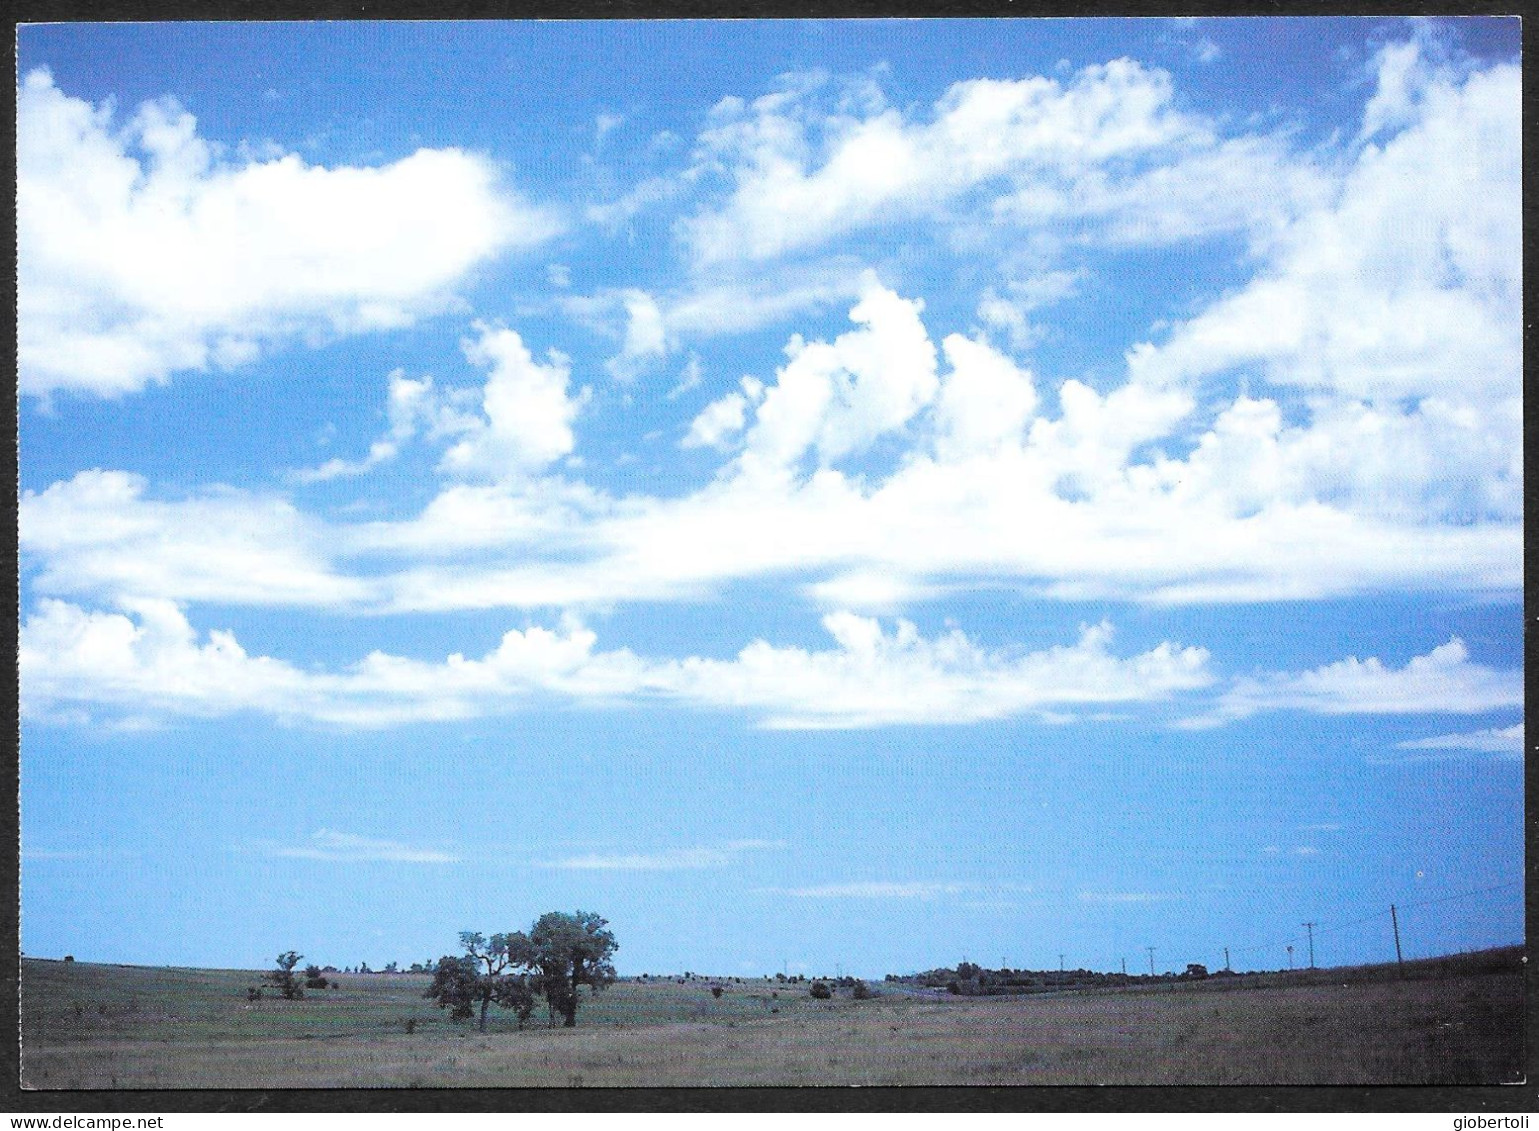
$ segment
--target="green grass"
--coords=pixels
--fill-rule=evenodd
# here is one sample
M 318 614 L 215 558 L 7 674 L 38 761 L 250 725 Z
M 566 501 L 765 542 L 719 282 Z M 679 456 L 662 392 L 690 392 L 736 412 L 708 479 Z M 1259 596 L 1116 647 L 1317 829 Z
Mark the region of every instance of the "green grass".
M 246 1001 L 245 989 L 261 979 L 249 972 L 162 969 L 24 960 L 22 972 L 23 1082 L 29 1088 L 754 1085 L 759 1084 L 1162 1084 L 1181 1083 L 1426 1084 L 1511 1082 L 1522 1072 L 1524 985 L 1519 953 L 1513 949 L 1396 970 L 1392 967 L 1259 975 L 1138 991 L 1101 991 L 1007 999 L 920 999 L 890 992 L 870 1000 L 813 1001 L 806 988 L 761 981 L 729 983 L 721 1000 L 710 996 L 710 981 L 626 981 L 582 1002 L 576 1030 L 546 1029 L 541 1011 L 526 1032 L 494 1008 L 487 1034 L 453 1022 L 420 996 L 428 981 L 422 976 L 338 975 L 340 990 L 308 991 L 305 999 Z

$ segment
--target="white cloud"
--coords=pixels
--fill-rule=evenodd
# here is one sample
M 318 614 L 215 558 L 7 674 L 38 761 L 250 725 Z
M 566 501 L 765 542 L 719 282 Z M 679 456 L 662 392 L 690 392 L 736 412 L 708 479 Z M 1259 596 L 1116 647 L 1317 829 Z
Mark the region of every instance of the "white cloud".
M 676 498 L 613 497 L 536 473 L 576 443 L 570 425 L 586 394 L 571 395 L 565 359 L 536 363 L 515 333 L 484 328 L 466 353 L 492 369 L 475 412 L 475 390 L 439 390 L 403 377 L 392 380 L 390 446 L 412 429 L 454 439 L 444 470 L 493 483 L 449 485 L 419 516 L 384 523 L 311 519 L 285 501 L 215 488 L 192 500 L 150 501 L 143 481 L 117 472 L 90 472 L 21 499 L 21 542 L 43 591 L 409 610 L 592 605 L 633 598 L 698 599 L 730 580 L 784 575 L 836 604 L 841 586 L 880 594 L 859 607 L 890 607 L 901 593 L 936 593 L 953 584 L 989 584 L 1067 599 L 1114 597 L 1173 603 L 1308 598 L 1395 588 L 1489 592 L 1517 587 L 1522 569 L 1520 413 L 1494 416 L 1426 397 L 1416 410 L 1323 401 L 1308 424 L 1286 424 L 1278 401 L 1241 396 L 1193 433 L 1198 398 L 1135 365 L 1132 379 L 1102 394 L 1077 380 L 1060 384 L 1056 417 L 1037 404 L 1037 379 L 983 343 L 949 336 L 942 368 L 914 304 L 875 284 L 855 311 L 866 323 L 830 342 L 791 341 L 791 359 L 768 388 L 750 380 L 698 416 L 687 442 L 724 446 L 741 435 L 741 452 L 707 487 Z M 898 452 L 890 475 L 847 475 L 826 464 L 885 440 Z M 383 554 L 363 576 L 342 571 L 345 558 Z M 1184 459 L 1165 456 L 1165 444 L 1191 444 Z M 456 560 L 449 551 L 475 547 L 486 555 Z
M 249 656 L 230 633 L 214 629 L 203 643 L 180 609 L 168 601 L 123 601 L 124 612 L 94 612 L 46 598 L 21 629 L 22 711 L 30 717 L 51 717 L 60 705 L 90 705 L 108 712 L 168 717 L 221 716 L 250 711 L 286 721 L 308 721 L 350 728 L 382 727 L 414 722 L 460 719 L 515 710 L 537 694 L 556 694 L 600 704 L 646 689 L 647 668 L 629 652 L 593 653 L 594 634 L 570 622 L 556 632 L 538 627 L 506 633 L 497 648 L 478 661 L 455 654 L 436 664 L 375 652 L 342 672 L 306 670 L 267 656 Z
M 787 889 L 770 889 L 777 893 L 799 898 L 830 899 L 914 899 L 928 901 L 942 896 L 966 894 L 982 890 L 981 886 L 975 883 L 931 881 L 858 881 Z
M 627 321 L 622 351 L 619 357 L 611 361 L 609 370 L 621 379 L 631 379 L 652 360 L 665 354 L 667 350 L 667 339 L 662 313 L 654 299 L 644 291 L 630 289 L 625 292 L 623 299 Z
M 900 429 L 933 398 L 938 388 L 935 350 L 919 318 L 922 303 L 902 299 L 868 275 L 860 302 L 851 310 L 850 319 L 860 327 L 829 342 L 804 342 L 798 335 L 786 346 L 790 359 L 767 388 L 747 430 L 738 467 L 749 477 L 779 478 L 795 465 L 809 449 L 815 449 L 821 466 L 867 449 L 877 438 Z
M 1418 103 L 1432 77 L 1422 56 L 1422 43 L 1413 40 L 1386 44 L 1374 56 L 1371 76 L 1376 82 L 1375 92 L 1365 107 L 1362 118 L 1361 137 L 1371 138 L 1385 131 L 1403 127 L 1414 120 Z
M 19 651 L 22 715 L 45 718 L 57 704 L 91 704 L 130 714 L 216 716 L 246 709 L 263 709 L 301 694 L 308 681 L 300 670 L 269 658 L 248 656 L 229 632 L 214 631 L 203 644 L 173 603 L 155 600 L 124 601 L 125 613 L 92 613 L 63 602 L 44 599 L 22 628 Z
M 617 381 L 631 382 L 655 365 L 669 351 L 669 336 L 664 314 L 657 301 L 650 293 L 636 288 L 606 289 L 591 295 L 564 297 L 557 303 L 563 311 L 596 332 L 620 341 L 620 351 L 606 362 L 606 369 Z
M 878 621 L 843 612 L 826 615 L 822 623 L 839 647 L 819 652 L 754 642 L 731 661 L 693 658 L 674 664 L 669 679 L 679 695 L 698 703 L 755 711 L 770 728 L 825 729 L 920 723 L 959 724 L 1015 716 L 1057 705 L 1157 701 L 1210 684 L 1205 650 L 1163 643 L 1150 651 L 1123 659 L 1109 653 L 1109 626 L 1086 628 L 1077 643 L 1029 653 L 993 652 L 978 647 L 957 629 L 927 641 L 910 622 L 899 620 L 889 634 Z
M 706 406 L 691 423 L 689 430 L 681 442 L 683 448 L 707 447 L 723 449 L 745 428 L 747 410 L 750 404 L 747 393 L 734 391 Z
M 423 149 L 386 167 L 309 167 L 295 154 L 230 160 L 197 134 L 195 119 L 171 100 L 146 103 L 123 125 L 115 125 L 111 104 L 97 107 L 61 92 L 45 70 L 28 73 L 18 88 L 17 145 L 18 327 L 20 387 L 27 394 L 73 389 L 107 396 L 133 392 L 180 371 L 235 367 L 286 341 L 399 327 L 446 308 L 469 271 L 504 249 L 541 243 L 561 227 L 553 212 L 527 204 L 503 184 L 489 160 L 455 149 Z
M 1484 729 L 1471 732 L 1442 735 L 1398 743 L 1396 748 L 1400 750 L 1445 752 L 1449 755 L 1476 753 L 1521 757 L 1523 753 L 1524 735 L 1524 724 L 1520 723 L 1509 727 Z
M 1132 348 L 1121 383 L 1032 373 L 983 339 L 930 333 L 920 300 L 863 275 L 852 328 L 824 342 L 793 336 L 773 378 L 730 386 L 682 428 L 684 446 L 732 453 L 707 485 L 670 498 L 610 494 L 548 474 L 553 462 L 577 453 L 573 425 L 586 394 L 571 392 L 570 364 L 555 352 L 537 362 L 515 332 L 480 326 L 466 353 L 490 371 L 482 391 L 392 376 L 389 428 L 364 455 L 323 465 L 309 477 L 351 474 L 380 464 L 416 436 L 449 442 L 441 469 L 453 480 L 418 514 L 387 522 L 321 520 L 278 498 L 212 488 L 184 500 L 153 500 L 145 482 L 119 472 L 92 471 L 21 499 L 21 545 L 40 592 L 394 610 L 605 606 L 624 599 L 699 600 L 738 580 L 787 582 L 827 607 L 885 611 L 962 586 L 1073 600 L 1120 599 L 1173 603 L 1308 599 L 1386 591 L 1515 592 L 1522 577 L 1521 189 L 1518 71 L 1501 65 L 1460 77 L 1423 65 L 1405 112 L 1339 161 L 1337 192 L 1288 223 L 1261 255 L 1259 274 L 1152 342 Z M 731 313 L 733 282 L 716 308 L 665 294 L 649 299 L 668 333 L 713 333 Z M 1076 283 L 1060 271 L 993 292 L 1023 315 Z M 794 92 L 732 120 L 771 128 L 806 91 Z M 641 316 L 637 352 L 656 346 L 655 321 Z M 1159 94 L 1148 72 L 1124 72 L 1131 89 Z M 869 90 L 849 104 L 863 114 L 879 104 Z M 618 290 L 605 300 L 613 318 L 625 312 Z
M 759 840 L 739 840 L 716 846 L 665 849 L 647 853 L 591 853 L 549 862 L 544 866 L 567 870 L 612 871 L 664 871 L 695 870 L 726 867 L 736 862 L 744 853 L 755 850 L 784 847 L 784 842 Z
M 1334 201 L 1300 218 L 1279 241 L 1273 268 L 1174 331 L 1164 346 L 1137 354 L 1134 368 L 1158 373 L 1163 381 L 1196 378 L 1244 366 L 1258 367 L 1275 384 L 1360 398 L 1435 397 L 1479 407 L 1516 397 L 1521 369 L 1521 94 L 1518 68 L 1498 65 L 1460 81 L 1444 73 L 1428 74 L 1405 126 L 1380 144 L 1363 147 Z M 1396 51 L 1382 56 L 1381 93 L 1396 80 Z
M 1132 903 L 1136 904 L 1175 901 L 1183 899 L 1183 895 L 1179 893 L 1139 892 L 1103 892 L 1083 891 L 1077 896 L 1082 902 L 1120 904 Z
M 297 482 L 305 484 L 361 475 L 396 457 L 404 444 L 417 434 L 420 422 L 426 417 L 431 423 L 436 415 L 432 377 L 417 379 L 409 378 L 402 369 L 396 369 L 388 377 L 387 412 L 390 425 L 387 434 L 372 443 L 365 457 L 357 460 L 334 458 L 316 468 L 295 470 L 290 477 Z
M 944 460 L 988 456 L 1004 448 L 1019 448 L 1038 401 L 1031 374 L 1018 368 L 1013 362 L 984 344 L 953 334 L 942 343 L 952 369 L 944 379 L 935 406 L 936 444 L 938 456 Z
M 497 480 L 514 478 L 534 472 L 572 451 L 575 441 L 571 425 L 588 396 L 586 388 L 575 397 L 569 395 L 571 361 L 558 351 L 550 351 L 546 364 L 536 362 L 516 330 L 475 323 L 478 338 L 463 341 L 464 354 L 472 363 L 489 370 L 482 398 L 483 420 L 477 419 L 465 428 L 466 435 L 446 451 L 441 466 L 456 475 Z
M 698 354 L 691 353 L 683 368 L 679 373 L 677 382 L 666 395 L 667 400 L 673 400 L 687 392 L 699 386 L 703 380 L 703 367 Z
M 863 271 L 855 265 L 838 261 L 813 265 L 798 264 L 794 270 L 758 270 L 748 278 L 716 274 L 695 281 L 694 286 L 666 299 L 665 324 L 674 334 L 705 337 L 750 331 L 808 310 L 824 308 L 860 295 Z
M 1457 637 L 1423 655 L 1412 657 L 1403 668 L 1392 668 L 1373 656 L 1365 660 L 1352 657 L 1302 673 L 1275 673 L 1237 678 L 1221 697 L 1212 713 L 1186 721 L 1189 727 L 1215 726 L 1265 711 L 1292 710 L 1331 715 L 1445 713 L 1473 714 L 1523 705 L 1522 671 L 1495 669 L 1470 661 L 1467 648 Z
M 743 710 L 778 728 L 868 727 L 901 723 L 961 724 L 1028 713 L 1055 704 L 1159 701 L 1209 684 L 1204 651 L 1165 644 L 1125 660 L 1109 654 L 1107 627 L 1086 629 L 1078 643 L 1034 653 L 988 652 L 955 631 L 927 642 L 905 621 L 887 636 L 875 620 L 833 613 L 823 621 L 838 647 L 820 653 L 753 642 L 734 659 L 646 660 L 626 650 L 597 652 L 595 634 L 569 618 L 555 631 L 538 627 L 506 632 L 497 648 L 478 660 L 456 655 L 430 662 L 375 652 L 340 672 L 305 670 L 271 657 L 249 656 L 229 632 L 212 631 L 204 643 L 177 606 L 163 601 L 124 602 L 123 612 L 94 612 L 46 598 L 21 628 L 22 711 L 30 718 L 56 718 L 62 708 L 97 708 L 109 716 L 131 713 L 153 717 L 218 716 L 250 711 L 286 720 L 364 728 L 510 713 L 543 695 L 597 707 L 656 697 L 700 708 Z
M 24 492 L 19 504 L 19 544 L 24 560 L 42 563 L 34 584 L 47 593 L 89 593 L 178 600 L 234 601 L 242 604 L 346 607 L 370 600 L 376 588 L 366 579 L 341 575 L 332 569 L 326 526 L 282 499 L 219 488 L 174 503 L 147 499 L 145 479 L 124 472 L 88 470 L 39 492 Z
M 1066 84 L 1047 78 L 966 81 L 953 85 L 936 104 L 928 121 L 909 121 L 897 110 L 886 107 L 871 83 L 845 92 L 845 104 L 830 114 L 817 105 L 820 83 L 814 76 L 791 76 L 785 88 L 748 104 L 727 98 L 714 109 L 711 127 L 700 137 L 697 172 L 718 171 L 732 178 L 732 195 L 721 209 L 686 220 L 680 229 L 700 262 L 765 259 L 817 244 L 879 221 L 929 215 L 970 189 L 1000 178 L 1072 177 L 1103 162 L 1135 156 L 1206 136 L 1204 128 L 1174 109 L 1169 75 L 1123 59 L 1084 68 Z
M 291 846 L 264 843 L 260 848 L 265 854 L 280 858 L 317 860 L 325 862 L 458 863 L 461 858 L 440 850 L 415 847 L 391 840 L 376 839 L 322 828 L 299 845 Z

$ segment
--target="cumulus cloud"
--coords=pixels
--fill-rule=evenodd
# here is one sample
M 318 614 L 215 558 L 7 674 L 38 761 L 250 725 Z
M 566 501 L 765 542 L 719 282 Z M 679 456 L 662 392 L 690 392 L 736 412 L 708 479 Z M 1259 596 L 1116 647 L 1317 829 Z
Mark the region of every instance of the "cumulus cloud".
M 772 385 L 747 380 L 698 414 L 683 444 L 736 451 L 711 484 L 678 498 L 614 497 L 539 473 L 576 444 L 572 426 L 586 393 L 573 394 L 564 358 L 536 362 L 515 332 L 481 327 L 466 354 L 491 370 L 483 390 L 432 388 L 404 377 L 393 380 L 391 450 L 412 430 L 453 441 L 441 465 L 455 479 L 417 517 L 359 524 L 308 517 L 285 501 L 214 488 L 191 500 L 149 500 L 145 482 L 118 472 L 89 472 L 21 500 L 21 540 L 45 592 L 154 595 L 179 600 L 276 601 L 392 610 L 595 605 L 631 598 L 698 599 L 734 579 L 788 577 L 837 605 L 841 591 L 872 593 L 867 609 L 979 582 L 1065 599 L 1113 597 L 1172 603 L 1318 597 L 1395 588 L 1483 591 L 1517 587 L 1521 571 L 1519 413 L 1506 429 L 1486 430 L 1483 415 L 1428 397 L 1417 408 L 1322 402 L 1311 418 L 1290 424 L 1276 399 L 1241 395 L 1192 432 L 1199 401 L 1191 390 L 1139 372 L 1103 393 L 1073 379 L 1058 386 L 1056 413 L 1042 409 L 1038 377 L 980 341 L 951 335 L 935 348 L 914 302 L 874 283 L 853 312 L 859 325 L 829 342 L 794 339 Z M 880 441 L 900 453 L 890 474 L 828 465 L 860 458 Z M 368 573 L 349 572 L 348 558 L 370 555 Z M 448 552 L 473 548 L 487 552 L 470 560 Z
M 133 392 L 180 371 L 235 367 L 286 341 L 400 327 L 445 308 L 468 273 L 500 252 L 545 241 L 561 228 L 556 214 L 520 199 L 486 158 L 455 149 L 425 149 L 382 167 L 311 167 L 293 153 L 260 160 L 229 156 L 198 135 L 195 118 L 170 99 L 147 103 L 120 124 L 110 103 L 96 107 L 61 91 L 45 69 L 25 75 L 18 90 L 17 150 L 18 328 L 20 388 L 31 395 L 66 389 L 110 396 Z
M 1087 628 L 1077 643 L 1026 654 L 982 650 L 958 630 L 927 641 L 906 621 L 887 634 L 876 620 L 834 613 L 823 621 L 837 647 L 817 652 L 754 641 L 734 659 L 646 660 L 624 649 L 599 652 L 596 635 L 571 618 L 552 629 L 512 630 L 481 660 L 456 654 L 436 663 L 375 652 L 342 671 L 305 670 L 271 657 L 248 655 L 231 633 L 215 630 L 202 639 L 179 608 L 166 601 L 125 601 L 121 612 L 92 611 L 46 598 L 21 628 L 22 711 L 31 718 L 54 718 L 70 708 L 167 718 L 252 713 L 359 729 L 515 712 L 536 697 L 554 697 L 594 707 L 659 698 L 699 708 L 744 711 L 777 728 L 867 727 L 903 723 L 962 724 L 1038 711 L 1055 704 L 1159 701 L 1209 684 L 1205 651 L 1167 644 L 1125 659 L 1109 653 L 1107 627 Z
M 457 475 L 496 480 L 533 473 L 572 451 L 575 444 L 572 423 L 588 396 L 586 388 L 575 396 L 569 395 L 571 367 L 568 357 L 552 349 L 544 365 L 536 361 L 516 330 L 476 323 L 477 337 L 463 342 L 464 353 L 472 363 L 489 370 L 482 397 L 483 419 L 467 420 L 463 426 L 464 436 L 445 452 L 442 467 Z
M 1211 683 L 1206 650 L 1164 643 L 1142 654 L 1122 659 L 1109 652 L 1110 628 L 1106 624 L 1085 629 L 1075 644 L 1019 654 L 981 649 L 957 629 L 926 640 L 912 623 L 900 619 L 889 633 L 877 619 L 841 612 L 823 617 L 823 625 L 839 647 L 822 651 L 777 647 L 757 640 L 731 661 L 690 658 L 674 667 L 676 686 L 691 700 L 726 707 L 745 708 L 762 715 L 765 726 L 790 729 L 828 729 L 915 723 L 966 723 L 1039 712 L 1051 706 L 1158 701 Z
M 762 394 L 762 385 L 755 381 L 752 390 L 734 391 L 706 406 L 691 423 L 689 430 L 680 443 L 683 448 L 725 448 L 745 427 L 751 396 Z
M 861 275 L 850 329 L 819 341 L 793 335 L 774 373 L 724 386 L 678 433 L 684 447 L 725 453 L 709 483 L 671 497 L 616 496 L 551 473 L 576 447 L 575 423 L 584 400 L 559 352 L 537 360 L 517 332 L 479 324 L 465 351 L 488 374 L 481 390 L 392 375 L 388 429 L 365 454 L 321 466 L 310 477 L 354 474 L 391 458 L 413 437 L 444 441 L 444 485 L 419 513 L 376 523 L 310 516 L 280 497 L 210 488 L 183 499 L 157 499 L 143 479 L 97 470 L 22 497 L 21 546 L 40 592 L 112 600 L 118 595 L 383 611 L 602 606 L 629 599 L 697 600 L 744 580 L 792 584 L 827 608 L 887 611 L 964 586 L 1070 600 L 1126 599 L 1163 603 L 1306 599 L 1387 591 L 1501 593 L 1521 585 L 1522 509 L 1520 88 L 1516 69 L 1502 65 L 1460 75 L 1423 61 L 1403 71 L 1407 94 L 1364 143 L 1345 143 L 1333 192 L 1303 208 L 1257 255 L 1257 275 L 1128 353 L 1124 374 L 1094 381 L 1033 371 L 982 336 L 931 333 L 921 298 Z M 874 90 L 856 91 L 830 144 L 887 115 L 896 133 L 973 129 L 945 115 L 1018 100 L 1057 123 L 1080 121 L 1196 146 L 1208 135 L 1170 107 L 1166 80 L 1131 64 L 1060 83 L 969 87 L 927 124 L 892 116 Z M 759 107 L 726 108 L 720 125 L 738 139 L 716 153 L 773 153 L 802 144 L 775 123 L 794 119 L 807 91 L 795 87 Z M 1021 313 L 1075 285 L 1075 276 L 1054 274 L 992 294 Z M 1100 153 L 1059 146 L 1056 159 L 1090 177 Z M 663 294 L 649 299 L 672 334 L 688 307 Z M 1092 91 L 1132 98 L 1133 106 L 1091 113 Z M 654 319 L 640 316 L 637 353 L 657 344 Z M 637 323 L 612 297 L 616 335 Z M 989 306 L 986 330 L 1009 329 L 1009 316 Z M 733 303 L 690 314 L 703 329 Z M 1381 89 L 1396 83 L 1388 53 L 1379 62 Z
M 1375 658 L 1349 658 L 1302 673 L 1272 673 L 1238 678 L 1220 697 L 1214 712 L 1188 721 L 1186 725 L 1196 727 L 1219 725 L 1264 711 L 1295 710 L 1329 715 L 1442 713 L 1473 714 L 1519 706 L 1523 703 L 1522 671 L 1494 669 L 1471 661 L 1465 644 L 1456 637 L 1424 654 L 1410 659 L 1403 668 L 1394 668 Z
M 1403 127 L 1360 150 L 1335 199 L 1301 217 L 1279 241 L 1271 269 L 1175 330 L 1165 344 L 1134 357 L 1135 369 L 1158 372 L 1163 380 L 1200 377 L 1249 365 L 1278 385 L 1362 398 L 1435 397 L 1480 408 L 1515 397 L 1521 366 L 1521 162 L 1520 76 L 1516 66 L 1495 66 L 1462 79 L 1442 71 L 1421 71 L 1415 108 L 1392 116 Z M 1398 63 L 1412 43 L 1381 55 L 1380 94 L 1397 82 L 1413 81 Z
M 868 275 L 860 302 L 849 313 L 859 328 L 827 342 L 806 342 L 796 335 L 785 348 L 790 359 L 766 390 L 745 433 L 739 467 L 745 475 L 778 478 L 794 467 L 805 453 L 815 451 L 820 466 L 867 449 L 877 438 L 900 429 L 933 398 L 938 387 L 936 352 L 918 316 L 923 303 L 904 300 Z M 733 424 L 746 410 L 745 397 L 735 392 L 703 412 L 696 422 L 718 418 Z M 712 433 L 719 437 L 726 429 L 717 427 Z

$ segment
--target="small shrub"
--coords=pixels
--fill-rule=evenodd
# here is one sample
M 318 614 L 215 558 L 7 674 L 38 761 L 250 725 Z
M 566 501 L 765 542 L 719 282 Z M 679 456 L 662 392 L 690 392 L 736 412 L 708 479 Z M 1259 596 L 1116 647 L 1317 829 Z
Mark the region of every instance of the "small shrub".
M 330 989 L 335 990 L 340 989 L 340 983 L 334 980 L 332 980 L 330 984 Z
M 68 963 L 73 963 L 75 960 L 73 954 L 68 954 L 63 957 L 63 962 Z
M 720 985 L 713 985 L 711 988 L 711 993 L 713 998 L 720 999 L 723 995 L 724 991 L 724 987 Z
M 832 989 L 825 983 L 821 981 L 814 981 L 809 988 L 809 993 L 811 997 L 821 1000 L 825 1000 L 832 997 Z
M 248 1001 L 255 1002 L 262 998 L 262 991 L 259 987 L 253 986 L 248 986 L 246 992 Z
M 415 1018 L 408 1018 L 405 1022 L 405 1032 L 409 1035 L 414 1033 L 416 1022 Z
M 866 1000 L 876 995 L 864 980 L 856 980 L 853 984 L 851 988 L 852 997 L 857 1000 Z

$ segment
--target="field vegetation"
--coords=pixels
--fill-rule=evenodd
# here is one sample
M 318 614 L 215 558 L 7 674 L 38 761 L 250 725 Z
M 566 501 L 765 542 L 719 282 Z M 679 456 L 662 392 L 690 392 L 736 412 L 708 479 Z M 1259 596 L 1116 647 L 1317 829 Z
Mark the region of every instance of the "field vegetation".
M 22 1078 L 27 1089 L 326 1087 L 1103 1084 L 1491 1084 L 1518 1081 L 1523 1070 L 1524 960 L 1516 948 L 1408 965 L 1252 975 L 1141 987 L 1082 989 L 1015 997 L 959 995 L 873 982 L 865 996 L 835 982 L 829 999 L 813 998 L 807 984 L 761 979 L 656 977 L 619 979 L 601 994 L 585 993 L 579 1028 L 520 1027 L 515 1014 L 493 1009 L 482 1034 L 474 1022 L 456 1021 L 423 996 L 433 979 L 413 974 L 333 974 L 337 989 L 308 990 L 302 999 L 247 998 L 261 973 L 117 966 L 22 960 Z

